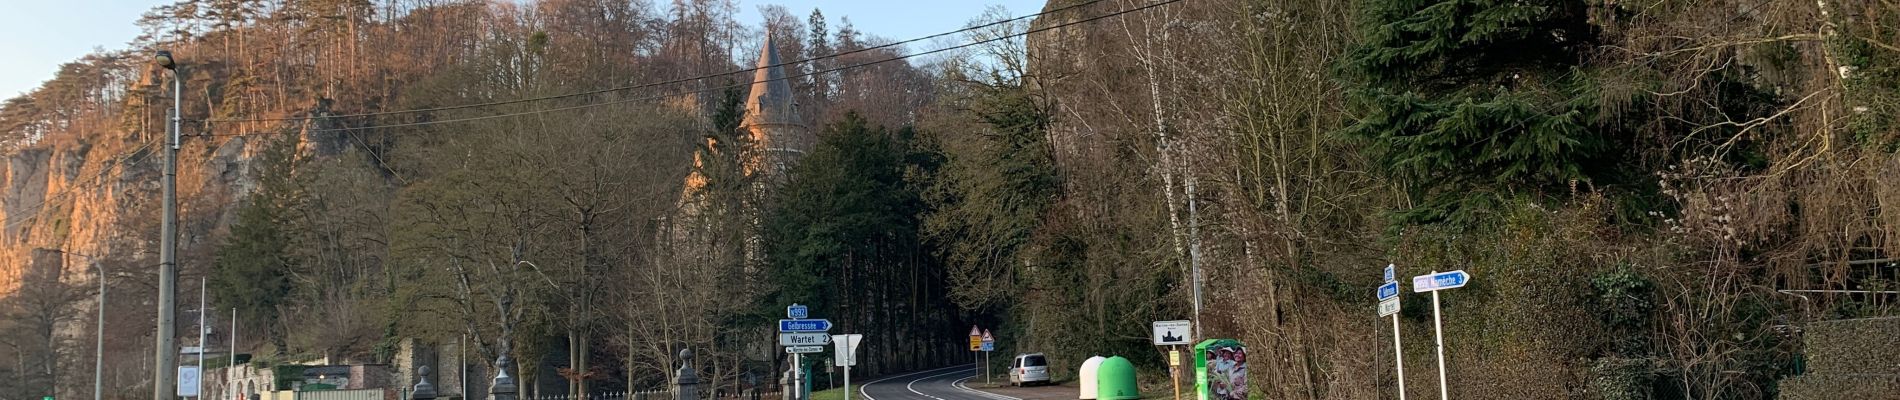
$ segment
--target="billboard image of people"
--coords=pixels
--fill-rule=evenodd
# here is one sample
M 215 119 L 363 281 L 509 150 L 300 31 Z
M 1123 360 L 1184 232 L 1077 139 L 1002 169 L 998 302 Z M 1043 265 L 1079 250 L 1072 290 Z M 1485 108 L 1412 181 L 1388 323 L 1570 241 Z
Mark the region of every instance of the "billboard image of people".
M 1198 400 L 1247 400 L 1248 394 L 1246 375 L 1246 347 L 1236 339 L 1210 339 L 1195 345 L 1195 361 Z

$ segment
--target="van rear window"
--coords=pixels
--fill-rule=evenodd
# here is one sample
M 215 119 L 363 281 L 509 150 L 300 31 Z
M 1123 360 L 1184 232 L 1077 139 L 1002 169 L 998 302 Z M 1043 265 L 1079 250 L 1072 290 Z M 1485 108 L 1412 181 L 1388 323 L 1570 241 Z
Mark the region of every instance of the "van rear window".
M 1046 362 L 1043 356 L 1028 356 L 1024 358 L 1024 367 L 1037 367 L 1046 366 Z

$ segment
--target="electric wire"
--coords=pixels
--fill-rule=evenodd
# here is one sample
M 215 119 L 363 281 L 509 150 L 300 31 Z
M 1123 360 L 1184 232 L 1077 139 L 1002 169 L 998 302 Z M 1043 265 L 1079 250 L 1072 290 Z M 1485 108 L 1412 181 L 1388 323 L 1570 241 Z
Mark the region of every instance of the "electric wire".
M 1145 5 L 1063 23 L 1031 29 L 1020 32 L 948 47 L 811 72 L 745 83 L 724 85 L 664 94 L 628 98 L 609 101 L 509 113 L 501 113 L 457 118 L 355 127 L 327 128 L 310 129 L 311 132 L 327 132 L 409 127 L 476 121 L 567 111 L 659 99 L 689 94 L 704 93 L 749 86 L 758 82 L 764 82 L 794 79 L 859 68 L 967 48 L 1042 32 L 1091 22 L 1177 3 L 1186 0 L 1164 0 Z M 275 134 L 270 132 L 251 132 L 247 133 L 203 133 L 191 135 L 220 137 L 253 136 Z M 299 120 L 325 118 L 345 118 L 346 116 L 300 117 L 287 120 Z
M 750 73 L 763 69 L 781 67 L 901 46 L 922 41 L 968 32 L 1092 5 L 1107 0 L 1091 0 L 1058 8 L 935 34 L 869 47 L 764 66 L 740 69 L 705 75 L 564 94 L 499 101 L 414 109 L 324 116 L 335 118 L 353 118 L 422 113 L 525 103 L 578 97 L 685 83 L 731 75 Z M 276 122 L 302 120 L 315 117 L 284 117 L 280 118 L 210 119 L 199 121 L 209 123 Z

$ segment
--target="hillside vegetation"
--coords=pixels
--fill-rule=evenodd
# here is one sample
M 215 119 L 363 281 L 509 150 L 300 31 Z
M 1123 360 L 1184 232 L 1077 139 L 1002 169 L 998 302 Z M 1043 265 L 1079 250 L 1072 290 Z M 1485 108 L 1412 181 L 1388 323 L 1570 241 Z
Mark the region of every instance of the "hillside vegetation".
M 1802 367 L 1802 328 L 1812 321 L 1896 314 L 1895 295 L 1809 291 L 1895 291 L 1900 268 L 1900 6 L 1889 0 L 1790 2 L 1747 0 L 1054 0 L 1033 23 L 990 12 L 956 43 L 1026 35 L 903 62 L 872 63 L 940 45 L 898 47 L 837 17 L 764 6 L 765 27 L 739 25 L 733 1 L 187 0 L 152 10 L 131 50 L 96 54 L 68 64 L 44 86 L 0 105 L 0 144 L 6 145 L 4 252 L 10 278 L 0 333 L 0 399 L 90 395 L 95 273 L 107 277 L 106 398 L 135 398 L 150 393 L 158 160 L 169 87 L 146 53 L 168 47 L 184 60 L 183 299 L 205 278 L 215 309 L 239 311 L 241 349 L 266 364 L 316 360 L 384 362 L 405 337 L 446 344 L 466 337 L 485 361 L 510 353 L 540 393 L 654 388 L 670 375 L 680 348 L 697 350 L 704 377 L 721 389 L 783 370 L 769 326 L 794 301 L 867 338 L 864 375 L 970 361 L 960 342 L 969 324 L 995 328 L 1001 353 L 1043 351 L 1060 367 L 1097 355 L 1124 355 L 1158 375 L 1165 355 L 1148 341 L 1149 322 L 1198 317 L 1208 337 L 1235 337 L 1250 345 L 1253 389 L 1269 399 L 1390 398 L 1395 389 L 1389 321 L 1376 318 L 1373 291 L 1389 263 L 1403 276 L 1465 269 L 1475 282 L 1443 295 L 1447 371 L 1455 398 L 1766 399 Z M 787 61 L 845 53 L 789 66 L 801 118 L 820 140 L 782 182 L 757 181 L 741 124 L 746 83 L 767 34 Z M 1435 391 L 1430 301 L 1407 291 L 1400 316 L 1411 396 Z

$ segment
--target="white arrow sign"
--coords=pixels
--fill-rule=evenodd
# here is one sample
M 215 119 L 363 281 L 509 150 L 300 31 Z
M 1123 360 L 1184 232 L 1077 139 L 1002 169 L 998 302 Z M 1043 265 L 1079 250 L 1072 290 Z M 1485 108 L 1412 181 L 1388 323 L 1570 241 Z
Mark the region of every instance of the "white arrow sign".
M 786 353 L 794 354 L 798 354 L 821 353 L 825 351 L 825 346 L 789 346 L 785 348 Z
M 821 332 L 810 332 L 806 333 L 779 333 L 779 344 L 782 346 L 822 346 L 831 344 L 831 335 Z

